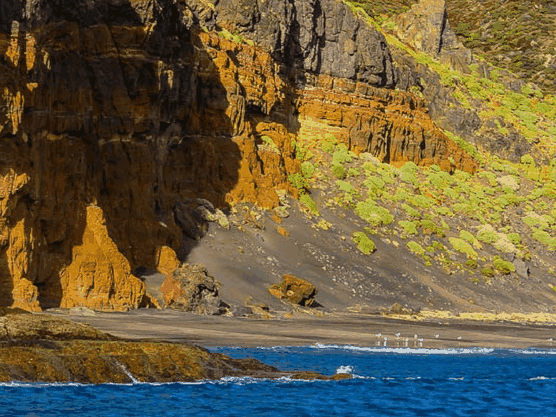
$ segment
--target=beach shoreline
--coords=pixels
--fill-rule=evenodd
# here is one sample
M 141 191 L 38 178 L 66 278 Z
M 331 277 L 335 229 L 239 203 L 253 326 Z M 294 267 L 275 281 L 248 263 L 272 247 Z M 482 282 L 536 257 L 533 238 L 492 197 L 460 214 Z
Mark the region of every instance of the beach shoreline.
M 303 314 L 288 317 L 280 316 L 271 319 L 215 316 L 200 316 L 173 310 L 140 309 L 127 312 L 104 312 L 46 311 L 46 315 L 63 316 L 80 323 L 86 323 L 102 331 L 124 339 L 145 341 L 154 340 L 191 343 L 209 348 L 226 346 L 246 348 L 284 346 L 345 345 L 373 347 L 414 348 L 442 349 L 447 348 L 486 348 L 521 349 L 532 348 L 551 349 L 556 348 L 556 323 L 533 324 L 504 321 L 483 321 L 467 319 L 427 317 L 420 320 L 405 320 L 401 317 L 385 317 L 380 315 L 348 314 L 342 313 L 326 314 L 321 317 Z

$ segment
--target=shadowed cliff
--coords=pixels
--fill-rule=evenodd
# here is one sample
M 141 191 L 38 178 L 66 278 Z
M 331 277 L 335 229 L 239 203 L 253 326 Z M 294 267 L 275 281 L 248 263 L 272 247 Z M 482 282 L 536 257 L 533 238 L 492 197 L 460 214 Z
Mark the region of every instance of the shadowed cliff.
M 1 143 L 2 167 L 6 197 L 2 208 L 3 230 L 8 236 L 3 243 L 2 260 L 3 304 L 32 308 L 86 304 L 97 309 L 133 308 L 148 302 L 144 297 L 144 284 L 130 273 L 135 268 L 143 266 L 167 273 L 179 263 L 174 252 L 180 245 L 183 224 L 176 224 L 174 211 L 194 198 L 206 198 L 222 208 L 226 206 L 225 196 L 237 183 L 240 155 L 239 146 L 232 141 L 233 127 L 227 114 L 228 94 L 215 71 L 199 70 L 194 63 L 212 60 L 199 41 L 176 16 L 158 16 L 159 10 L 142 10 L 142 16 L 129 4 L 121 2 L 90 10 L 79 4 L 67 2 L 36 2 L 30 18 L 21 25 L 12 23 L 7 55 L 13 59 L 3 65 L 5 106 Z M 149 19 L 156 19 L 156 27 L 148 27 Z

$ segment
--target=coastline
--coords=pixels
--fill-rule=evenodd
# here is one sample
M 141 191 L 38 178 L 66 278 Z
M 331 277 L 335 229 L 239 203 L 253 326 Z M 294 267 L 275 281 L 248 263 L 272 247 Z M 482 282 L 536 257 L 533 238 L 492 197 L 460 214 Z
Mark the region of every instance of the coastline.
M 155 340 L 191 343 L 209 348 L 226 346 L 246 348 L 279 346 L 348 345 L 374 347 L 380 346 L 399 347 L 438 349 L 471 347 L 517 349 L 533 348 L 550 349 L 556 348 L 556 332 L 554 323 L 537 324 L 502 321 L 491 322 L 459 318 L 444 318 L 428 317 L 419 321 L 378 315 L 346 314 L 337 313 L 320 317 L 302 314 L 289 318 L 258 319 L 238 317 L 202 316 L 171 310 L 155 310 L 148 309 L 131 311 L 124 313 L 108 313 L 98 312 L 85 314 L 67 311 L 47 312 L 53 316 L 64 316 L 76 322 L 88 324 L 106 333 L 130 340 L 146 341 Z

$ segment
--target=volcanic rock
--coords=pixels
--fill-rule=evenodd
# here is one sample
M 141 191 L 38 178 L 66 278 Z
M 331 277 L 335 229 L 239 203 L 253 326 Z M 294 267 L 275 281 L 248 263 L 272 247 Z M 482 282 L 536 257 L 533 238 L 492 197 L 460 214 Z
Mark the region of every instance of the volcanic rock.
M 294 304 L 310 307 L 315 302 L 316 288 L 312 283 L 293 275 L 285 274 L 281 283 L 276 284 L 269 288 L 269 292 L 276 297 L 280 299 L 284 299 Z
M 225 304 L 220 299 L 218 292 L 219 285 L 212 277 L 207 274 L 207 270 L 205 266 L 201 264 L 195 265 L 183 264 L 180 268 L 176 269 L 172 274 L 168 274 L 160 289 L 162 293 L 166 307 L 174 309 L 208 315 L 222 314 L 226 311 Z

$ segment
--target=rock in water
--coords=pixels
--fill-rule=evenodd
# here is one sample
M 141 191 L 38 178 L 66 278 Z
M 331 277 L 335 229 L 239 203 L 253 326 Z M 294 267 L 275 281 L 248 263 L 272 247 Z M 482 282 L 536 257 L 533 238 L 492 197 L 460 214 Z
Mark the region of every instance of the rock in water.
M 160 289 L 162 293 L 167 308 L 193 312 L 197 314 L 211 315 L 222 314 L 226 311 L 225 304 L 220 299 L 218 292 L 219 285 L 212 276 L 208 275 L 206 267 L 201 264 L 192 265 L 184 264 L 171 274 L 168 274 Z
M 270 293 L 280 299 L 284 299 L 294 304 L 298 304 L 304 306 L 309 307 L 315 302 L 316 289 L 313 284 L 305 280 L 295 276 L 286 274 L 280 284 L 276 284 L 269 288 Z

